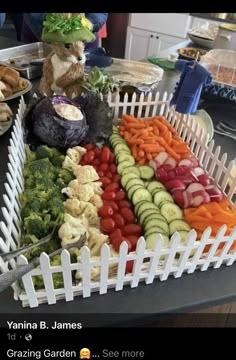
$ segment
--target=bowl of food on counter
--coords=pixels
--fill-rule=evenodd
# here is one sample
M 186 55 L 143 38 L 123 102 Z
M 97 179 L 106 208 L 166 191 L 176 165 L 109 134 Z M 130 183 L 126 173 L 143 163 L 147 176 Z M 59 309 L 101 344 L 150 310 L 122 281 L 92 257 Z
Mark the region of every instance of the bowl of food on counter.
M 204 55 L 208 52 L 206 50 L 195 48 L 181 48 L 177 50 L 179 57 L 179 59 L 190 60 L 195 60 L 199 61 L 203 55 Z
M 3 65 L 0 65 L 0 102 L 3 101 L 7 101 L 18 97 L 26 93 L 31 90 L 32 86 L 32 85 L 29 81 L 25 79 L 20 77 L 20 73 L 14 69 L 11 68 Z

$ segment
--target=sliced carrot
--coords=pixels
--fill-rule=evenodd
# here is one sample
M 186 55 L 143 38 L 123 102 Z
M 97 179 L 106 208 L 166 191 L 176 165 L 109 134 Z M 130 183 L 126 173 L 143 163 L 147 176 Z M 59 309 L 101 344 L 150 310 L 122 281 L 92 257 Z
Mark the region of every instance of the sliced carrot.
M 148 160 L 150 160 L 148 161 L 152 160 L 152 155 L 149 151 L 146 155 Z

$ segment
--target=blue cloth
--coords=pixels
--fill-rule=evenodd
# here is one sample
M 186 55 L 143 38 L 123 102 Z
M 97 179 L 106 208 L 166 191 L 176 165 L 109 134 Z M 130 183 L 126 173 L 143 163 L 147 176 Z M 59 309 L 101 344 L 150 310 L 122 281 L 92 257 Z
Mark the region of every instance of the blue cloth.
M 5 21 L 5 13 L 0 13 L 0 29 L 2 27 Z
M 175 106 L 176 111 L 182 113 L 186 114 L 195 112 L 197 109 L 203 85 L 208 85 L 212 82 L 212 78 L 210 73 L 202 66 L 194 61 L 178 60 L 175 65 L 176 69 L 180 70 L 182 72 L 179 83 L 177 83 L 177 86 L 170 104 Z
M 113 62 L 112 58 L 106 55 L 106 53 L 104 49 L 102 48 L 95 48 L 97 49 L 89 50 L 85 53 L 86 57 L 86 66 L 91 67 L 96 66 L 102 68 L 104 68 L 110 66 Z

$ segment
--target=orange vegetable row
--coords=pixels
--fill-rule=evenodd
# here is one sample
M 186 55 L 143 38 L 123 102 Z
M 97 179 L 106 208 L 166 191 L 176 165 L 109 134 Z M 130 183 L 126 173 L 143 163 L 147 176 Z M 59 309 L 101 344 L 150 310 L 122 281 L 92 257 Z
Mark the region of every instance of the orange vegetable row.
M 190 226 L 196 230 L 198 239 L 200 239 L 204 230 L 210 226 L 212 229 L 211 237 L 215 237 L 218 231 L 222 225 L 226 224 L 227 228 L 226 235 L 230 235 L 233 229 L 236 224 L 236 210 L 232 209 L 229 201 L 225 198 L 220 202 L 213 202 L 201 205 L 197 208 L 192 208 L 184 209 L 184 219 L 188 222 Z M 236 248 L 236 240 L 232 245 L 231 250 Z M 219 245 L 218 250 L 224 247 L 225 242 Z M 207 245 L 204 251 L 208 251 L 211 245 Z
M 191 153 L 186 143 L 177 135 L 175 130 L 167 121 L 164 117 L 160 116 L 153 117 L 145 120 L 139 119 L 129 115 L 123 115 L 120 130 L 120 134 L 127 142 L 136 161 L 140 164 L 145 164 L 154 158 L 162 151 L 166 151 L 171 156 L 178 161 L 183 158 L 189 157 Z

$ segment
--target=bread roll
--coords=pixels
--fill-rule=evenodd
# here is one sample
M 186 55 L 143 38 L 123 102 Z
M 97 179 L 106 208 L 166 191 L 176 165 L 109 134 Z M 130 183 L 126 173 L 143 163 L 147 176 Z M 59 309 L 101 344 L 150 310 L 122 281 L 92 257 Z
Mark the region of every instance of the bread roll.
M 11 68 L 2 66 L 0 68 L 0 80 L 7 83 L 8 84 L 13 88 L 14 87 L 16 87 L 19 81 L 20 75 L 17 71 Z
M 21 78 L 19 78 L 19 80 L 17 84 L 12 89 L 13 93 L 15 93 L 19 92 L 23 90 L 27 87 L 27 81 L 25 79 Z
M 1 91 L 5 98 L 6 98 L 10 97 L 13 93 L 12 88 L 6 83 L 2 83 L 5 85 L 5 89 L 4 87 Z

